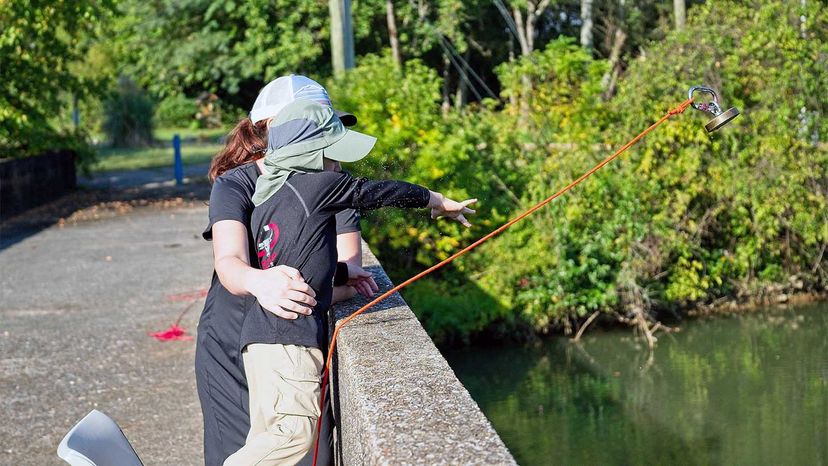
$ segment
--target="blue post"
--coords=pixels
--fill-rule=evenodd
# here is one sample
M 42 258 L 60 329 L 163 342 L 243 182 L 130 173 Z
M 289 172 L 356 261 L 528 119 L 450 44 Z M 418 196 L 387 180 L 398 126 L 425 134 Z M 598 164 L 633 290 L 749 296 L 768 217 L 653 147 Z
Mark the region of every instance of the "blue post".
M 181 140 L 179 135 L 175 134 L 172 141 L 174 150 L 174 172 L 175 176 L 176 184 L 179 185 L 183 184 L 183 164 L 181 156 Z

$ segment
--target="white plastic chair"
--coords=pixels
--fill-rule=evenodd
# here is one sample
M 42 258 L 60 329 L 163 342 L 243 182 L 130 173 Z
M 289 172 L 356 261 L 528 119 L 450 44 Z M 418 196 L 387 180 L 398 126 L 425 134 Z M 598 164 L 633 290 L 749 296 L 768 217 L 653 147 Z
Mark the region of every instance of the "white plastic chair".
M 93 410 L 76 424 L 66 435 L 58 446 L 57 455 L 72 466 L 144 466 L 129 442 L 116 422 L 100 411 Z

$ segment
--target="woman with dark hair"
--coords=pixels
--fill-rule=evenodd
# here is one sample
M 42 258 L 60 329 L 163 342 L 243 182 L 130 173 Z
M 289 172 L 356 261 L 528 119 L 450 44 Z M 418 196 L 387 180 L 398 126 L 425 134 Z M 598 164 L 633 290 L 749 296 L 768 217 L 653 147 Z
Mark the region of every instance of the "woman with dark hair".
M 195 360 L 196 381 L 204 422 L 204 459 L 207 466 L 221 465 L 226 458 L 243 446 L 250 427 L 247 385 L 239 346 L 241 327 L 246 310 L 256 303 L 280 318 L 291 319 L 310 314 L 312 306 L 316 305 L 315 293 L 295 268 L 284 266 L 261 270 L 256 259 L 256 247 L 249 227 L 256 181 L 262 170 L 264 153 L 267 147 L 267 120 L 260 117 L 273 117 L 278 111 L 275 107 L 260 106 L 257 100 L 255 123 L 251 118 L 242 119 L 229 134 L 224 149 L 213 159 L 208 175 L 213 184 L 209 204 L 209 223 L 202 236 L 207 240 L 212 240 L 215 270 L 199 324 Z M 361 269 L 361 240 L 358 215 L 352 209 L 336 214 L 338 261 L 346 263 L 350 278 L 348 285 L 335 288 L 334 301 L 351 298 L 357 291 L 369 296 L 378 290 L 370 275 Z M 353 115 L 343 114 L 343 122 L 352 124 L 357 121 Z

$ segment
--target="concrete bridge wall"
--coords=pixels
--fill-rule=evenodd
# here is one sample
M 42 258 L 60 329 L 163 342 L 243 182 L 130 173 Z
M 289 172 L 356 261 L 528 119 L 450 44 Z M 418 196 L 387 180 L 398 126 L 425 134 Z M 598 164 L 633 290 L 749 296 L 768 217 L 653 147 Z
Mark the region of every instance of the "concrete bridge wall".
M 366 314 L 359 316 L 344 327 L 338 339 L 333 385 L 336 410 L 340 411 L 337 453 L 342 465 L 454 465 L 477 464 L 496 465 L 517 463 L 488 421 L 435 346 L 401 296 L 396 294 Z M 366 244 L 362 261 L 373 274 L 382 291 L 392 288 L 390 280 Z M 358 303 L 334 309 L 338 323 L 367 302 L 361 299 Z

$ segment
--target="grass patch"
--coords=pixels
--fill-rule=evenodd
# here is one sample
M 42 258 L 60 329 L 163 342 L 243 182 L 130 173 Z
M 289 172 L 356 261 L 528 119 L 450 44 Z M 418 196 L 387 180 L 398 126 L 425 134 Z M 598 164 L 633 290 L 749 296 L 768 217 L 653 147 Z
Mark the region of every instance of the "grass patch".
M 129 170 L 168 167 L 173 168 L 173 150 L 171 144 L 161 147 L 156 147 L 140 149 L 127 149 L 103 148 L 98 150 L 98 160 L 91 168 L 93 172 L 101 172 L 117 170 Z M 182 147 L 182 161 L 186 165 L 209 162 L 216 153 L 223 148 L 223 144 L 196 144 L 183 142 Z
M 169 167 L 173 168 L 173 159 L 172 138 L 176 133 L 182 138 L 182 158 L 184 165 L 203 163 L 209 162 L 212 158 L 223 146 L 220 139 L 227 135 L 231 128 L 196 129 L 188 128 L 156 128 L 153 133 L 154 138 L 157 142 L 157 147 L 135 149 L 102 147 L 97 150 L 98 161 L 91 167 L 92 172 L 99 172 Z

